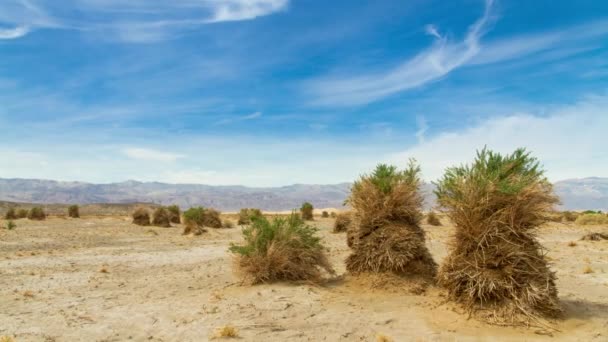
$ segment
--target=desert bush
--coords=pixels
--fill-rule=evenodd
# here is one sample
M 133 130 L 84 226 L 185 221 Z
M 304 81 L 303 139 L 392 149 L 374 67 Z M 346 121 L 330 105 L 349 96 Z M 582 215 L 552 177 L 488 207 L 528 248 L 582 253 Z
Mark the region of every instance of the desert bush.
M 332 211 L 330 214 L 331 219 L 332 218 L 336 218 L 337 216 L 336 212 Z
M 562 213 L 562 221 L 569 222 L 575 222 L 579 215 L 579 213 L 570 211 L 565 211 L 563 212 Z
M 27 218 L 31 220 L 44 220 L 46 219 L 46 215 L 44 211 L 41 207 L 34 207 L 30 209 L 28 213 Z
M 602 214 L 602 211 L 600 210 L 586 210 L 581 213 L 583 214 Z
M 270 221 L 263 217 L 254 218 L 250 225 L 243 229 L 244 244 L 231 246 L 229 250 L 237 256 L 237 265 L 242 274 L 253 283 L 258 283 L 285 280 L 294 281 L 303 280 L 318 281 L 321 277 L 321 268 L 333 275 L 334 272 L 325 254 L 320 238 L 316 236 L 317 229 L 308 225 L 295 213 L 286 218 L 277 217 Z
M 25 209 L 19 209 L 17 212 L 17 218 L 20 219 L 26 218 L 28 214 L 28 211 Z
M 321 217 L 324 218 L 329 218 L 329 213 L 326 211 L 322 211 L 322 213 Z
M 582 214 L 576 218 L 575 223 L 579 225 L 595 225 L 608 224 L 608 215 L 603 214 L 599 213 L 586 213 Z
M 68 208 L 68 216 L 72 218 L 78 218 L 80 217 L 79 212 L 79 206 L 77 205 L 70 205 Z
M 156 208 L 153 214 L 152 223 L 153 226 L 164 227 L 171 227 L 170 221 L 171 219 L 171 215 L 168 209 L 167 209 L 163 207 L 158 207 L 160 208 Z
M 8 220 L 5 225 L 4 228 L 8 230 L 13 230 L 17 227 L 15 223 L 14 224 L 13 220 Z
M 427 214 L 426 218 L 427 224 L 435 226 L 440 226 L 442 225 L 440 220 L 438 216 L 435 212 L 431 211 Z
M 5 219 L 8 220 L 12 220 L 17 219 L 17 214 L 14 208 L 9 208 L 6 213 L 5 215 Z
M 253 218 L 256 218 L 264 216 L 260 210 L 261 209 L 251 208 L 244 208 L 240 210 L 237 224 L 240 225 L 245 225 L 250 224 Z
M 309 221 L 314 219 L 313 214 L 313 212 L 314 208 L 312 204 L 308 202 L 304 202 L 306 203 L 303 203 L 300 209 L 301 216 L 303 220 L 307 220 Z
M 180 224 L 181 222 L 181 214 L 179 206 L 175 205 L 170 205 L 172 206 L 168 206 L 167 209 L 169 213 L 170 219 L 170 223 Z
M 198 207 L 193 207 L 184 212 L 183 216 L 186 227 L 183 234 L 195 233 L 193 234 L 198 235 L 205 231 L 203 227 L 218 228 L 222 228 L 222 223 L 220 217 L 220 212 L 216 210 L 210 208 Z
M 139 225 L 142 226 L 149 226 L 151 222 L 150 221 L 150 216 L 148 211 L 146 208 L 142 208 L 140 207 L 135 210 L 132 215 L 133 219 L 133 224 Z
M 353 252 L 346 258 L 346 267 L 348 271 L 355 274 L 363 272 L 390 272 L 400 275 L 417 275 L 427 278 L 434 277 L 437 267 L 425 245 L 425 235 L 419 224 L 422 217 L 422 208 L 423 198 L 420 191 L 420 169 L 412 159 L 407 169 L 400 171 L 394 166 L 380 164 L 370 175 L 364 175 L 354 183 L 348 201 L 353 209 L 352 222 L 347 232 L 347 241 Z
M 342 232 L 346 232 L 351 223 L 352 219 L 351 216 L 351 212 L 343 212 L 339 214 L 338 214 L 334 222 L 333 232 L 336 233 Z
M 227 219 L 222 222 L 222 227 L 225 228 L 234 228 L 234 224 L 233 221 Z
M 558 201 L 537 160 L 523 149 L 517 149 L 514 153 L 504 156 L 483 148 L 471 165 L 448 168 L 438 183 L 436 193 L 439 205 L 455 225 L 456 230 L 450 245 L 450 251 L 439 271 L 438 282 L 447 289 L 451 299 L 463 304 L 470 312 L 487 321 L 501 324 L 538 323 L 541 316 L 555 316 L 560 312 L 554 273 L 549 268 L 540 244 L 533 235 L 532 230 L 547 221 L 547 215 Z

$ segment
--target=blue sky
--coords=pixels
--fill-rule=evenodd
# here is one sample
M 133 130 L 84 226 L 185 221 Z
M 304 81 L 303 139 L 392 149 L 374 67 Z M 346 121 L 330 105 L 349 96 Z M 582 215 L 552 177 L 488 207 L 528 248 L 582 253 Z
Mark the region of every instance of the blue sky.
M 0 6 L 0 177 L 39 178 L 101 182 L 130 180 L 270 186 L 298 183 L 332 183 L 350 181 L 380 161 L 404 165 L 411 156 L 421 162 L 425 179 L 434 181 L 447 166 L 468 161 L 484 145 L 504 153 L 524 145 L 541 159 L 551 180 L 608 175 L 608 1 L 405 1 L 221 0 L 2 0 Z

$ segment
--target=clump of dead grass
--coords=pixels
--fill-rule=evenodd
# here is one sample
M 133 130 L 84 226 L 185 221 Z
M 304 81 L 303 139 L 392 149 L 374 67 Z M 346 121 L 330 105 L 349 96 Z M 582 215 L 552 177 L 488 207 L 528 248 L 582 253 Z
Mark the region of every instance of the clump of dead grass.
M 149 226 L 151 222 L 150 221 L 150 216 L 148 211 L 146 208 L 140 207 L 135 210 L 132 215 L 133 219 L 132 223 L 137 225 L 144 226 Z
M 4 335 L 2 336 L 0 336 L 0 342 L 15 342 L 14 338 L 10 336 Z
M 158 207 L 160 208 L 156 208 L 153 214 L 152 224 L 153 226 L 164 227 L 171 227 L 170 221 L 171 217 L 170 213 L 167 209 L 163 207 Z
M 335 233 L 346 232 L 351 224 L 352 221 L 351 212 L 341 212 L 343 213 L 339 213 L 335 219 L 333 228 L 333 232 Z
M 239 213 L 239 216 L 237 224 L 240 225 L 245 225 L 250 224 L 253 218 L 262 217 L 263 215 L 260 209 L 254 208 L 242 208 Z
M 547 221 L 546 215 L 558 201 L 538 162 L 523 149 L 516 150 L 513 154 L 505 156 L 484 149 L 478 153 L 472 165 L 448 168 L 442 179 L 438 182 L 436 193 L 439 205 L 455 225 L 456 231 L 450 246 L 450 251 L 439 271 L 438 280 L 448 291 L 451 299 L 463 304 L 471 313 L 488 322 L 499 324 L 542 324 L 541 316 L 554 317 L 561 312 L 558 300 L 554 273 L 550 270 L 541 245 L 537 241 L 532 230 Z
M 300 210 L 301 216 L 303 220 L 312 221 L 314 218 L 313 214 L 314 208 L 312 204 L 308 202 L 304 202 L 301 207 Z
M 238 338 L 239 336 L 238 330 L 234 326 L 228 325 L 217 328 L 212 338 L 214 339 L 223 338 Z
M 181 214 L 179 206 L 175 205 L 171 205 L 167 207 L 167 211 L 169 212 L 170 219 L 170 223 L 179 224 L 181 223 Z
M 283 280 L 292 281 L 320 281 L 322 269 L 331 274 L 335 273 L 327 258 L 320 240 L 316 235 L 317 229 L 308 225 L 296 214 L 292 213 L 288 218 L 278 217 L 270 221 L 263 217 L 255 218 L 250 226 L 243 229 L 244 244 L 240 245 L 233 244 L 229 250 L 236 255 L 236 265 L 245 278 L 253 284 Z
M 68 216 L 72 218 L 80 218 L 79 210 L 79 206 L 77 205 L 70 205 L 68 208 Z
M 45 220 L 46 218 L 46 214 L 42 208 L 40 207 L 34 207 L 30 209 L 27 215 L 27 218 L 31 220 L 39 220 L 37 221 Z
M 364 175 L 354 184 L 348 201 L 353 209 L 352 222 L 347 232 L 347 242 L 353 251 L 346 260 L 346 269 L 355 275 L 362 272 L 391 272 L 402 275 L 414 275 L 426 277 L 434 277 L 437 267 L 425 245 L 425 235 L 419 224 L 422 217 L 422 207 L 423 199 L 419 189 L 421 184 L 419 166 L 412 160 L 406 170 L 398 171 L 396 167 L 380 164 L 371 175 Z
M 434 226 L 440 226 L 442 225 L 440 220 L 438 216 L 434 211 L 431 211 L 427 214 L 426 219 L 427 224 Z

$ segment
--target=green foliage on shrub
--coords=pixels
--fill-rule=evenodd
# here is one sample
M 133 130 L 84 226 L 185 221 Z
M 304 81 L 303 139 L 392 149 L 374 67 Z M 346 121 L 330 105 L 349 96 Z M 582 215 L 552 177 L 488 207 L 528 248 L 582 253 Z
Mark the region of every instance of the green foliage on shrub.
M 181 222 L 181 212 L 179 206 L 175 205 L 172 205 L 167 207 L 170 217 L 170 221 L 171 223 L 180 224 Z
M 80 217 L 79 212 L 79 206 L 77 205 L 70 205 L 68 208 L 68 216 L 72 218 L 78 218 Z
M 251 223 L 252 219 L 262 217 L 263 215 L 260 209 L 254 208 L 242 208 L 239 213 L 239 216 L 237 224 L 242 225 L 246 225 Z
M 314 208 L 312 204 L 308 202 L 304 202 L 301 207 L 300 210 L 302 218 L 302 219 L 307 220 L 313 220 L 313 212 Z
M 183 213 L 184 221 L 186 225 L 202 227 L 221 228 L 222 224 L 220 217 L 220 213 L 216 210 L 210 208 L 198 207 L 194 207 L 189 209 Z
M 29 220 L 44 220 L 46 219 L 46 215 L 44 211 L 41 207 L 34 207 L 30 209 L 27 216 Z
M 17 227 L 15 223 L 11 220 L 8 220 L 5 227 L 4 228 L 8 230 L 13 230 Z
M 15 209 L 13 208 L 9 208 L 5 215 L 5 219 L 8 220 L 12 220 L 17 219 L 17 215 Z

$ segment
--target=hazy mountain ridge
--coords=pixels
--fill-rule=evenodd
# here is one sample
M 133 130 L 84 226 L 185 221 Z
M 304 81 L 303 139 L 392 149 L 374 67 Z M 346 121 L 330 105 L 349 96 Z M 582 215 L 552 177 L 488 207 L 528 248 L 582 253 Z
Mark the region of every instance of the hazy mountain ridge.
M 183 207 L 199 205 L 214 207 L 226 211 L 233 211 L 245 207 L 256 207 L 265 210 L 286 210 L 297 208 L 305 201 L 311 202 L 318 208 L 332 207 L 341 208 L 350 191 L 351 182 L 329 185 L 317 185 L 297 184 L 279 187 L 267 187 L 257 188 L 241 186 L 215 186 L 196 184 L 170 184 L 155 182 L 146 182 L 130 181 L 106 184 L 98 184 L 31 179 L 0 179 L 0 200 L 18 202 L 45 203 L 78 203 L 82 204 L 101 203 L 117 203 L 150 202 L 161 204 L 177 204 Z M 562 208 L 571 210 L 590 209 L 608 210 L 608 178 L 590 177 L 591 178 L 563 180 L 555 183 L 555 190 L 562 200 Z M 426 200 L 425 208 L 430 208 L 435 202 L 432 184 L 426 183 L 423 188 Z

